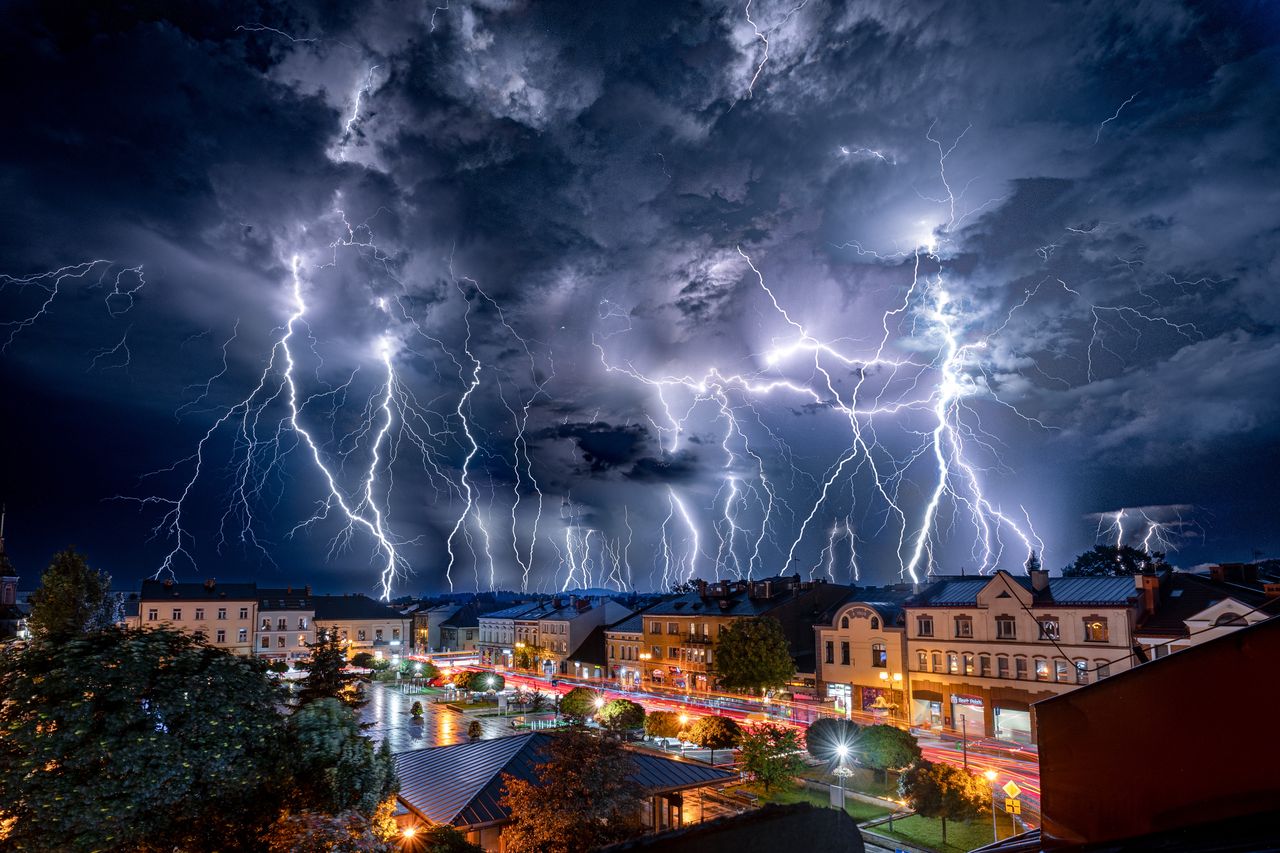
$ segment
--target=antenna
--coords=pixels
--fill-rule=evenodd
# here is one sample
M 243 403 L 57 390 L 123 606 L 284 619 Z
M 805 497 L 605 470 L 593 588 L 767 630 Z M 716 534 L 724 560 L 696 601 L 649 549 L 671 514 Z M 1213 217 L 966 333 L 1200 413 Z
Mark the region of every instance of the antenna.
M 0 504 L 0 548 L 2 546 L 4 535 L 4 528 L 5 516 L 7 512 L 7 504 Z

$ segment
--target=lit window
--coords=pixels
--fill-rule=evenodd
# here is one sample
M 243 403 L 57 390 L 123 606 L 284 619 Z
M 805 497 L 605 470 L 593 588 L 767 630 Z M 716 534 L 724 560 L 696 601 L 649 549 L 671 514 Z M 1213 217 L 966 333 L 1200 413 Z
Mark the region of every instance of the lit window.
M 1069 679 L 1070 664 L 1067 660 L 1059 659 L 1055 659 L 1054 663 L 1055 675 L 1055 680 L 1061 683 L 1066 683 Z
M 947 671 L 951 674 L 958 674 L 959 668 L 959 661 L 956 653 L 947 653 Z
M 1047 681 L 1050 673 L 1048 661 L 1042 658 L 1037 658 L 1034 660 L 1036 680 Z
M 996 617 L 996 635 L 997 639 L 1016 639 L 1016 624 L 1013 617 L 1005 615 Z
M 1107 642 L 1109 638 L 1108 628 L 1106 619 L 1100 618 L 1084 619 L 1085 640 L 1089 642 Z
M 1080 684 L 1088 684 L 1088 665 L 1087 661 L 1078 659 L 1074 662 L 1076 671 L 1076 681 Z
M 928 662 L 927 653 L 920 649 L 917 653 L 917 669 L 922 672 L 927 670 Z
M 883 668 L 887 667 L 887 652 L 883 643 L 874 643 L 871 649 L 872 663 L 872 667 Z
M 972 638 L 973 634 L 973 625 L 972 618 L 968 616 L 959 616 L 955 618 L 955 636 L 958 638 Z
M 922 615 L 917 617 L 917 632 L 919 637 L 933 637 L 933 620 L 932 616 L 926 616 Z
M 282 634 L 277 637 L 277 648 L 285 648 L 287 643 L 286 637 Z
M 1054 617 L 1042 617 L 1038 619 L 1039 633 L 1039 639 L 1044 640 L 1056 641 L 1060 639 L 1060 635 L 1059 620 Z
M 298 622 L 298 630 L 305 630 L 307 627 L 307 621 L 305 617 L 299 617 Z
M 297 646 L 304 646 L 306 643 L 306 638 L 305 634 L 299 634 L 298 639 Z
M 941 653 L 934 651 L 931 656 L 932 664 L 932 671 L 937 673 L 942 671 L 941 660 Z
M 974 656 L 969 653 L 965 653 L 962 657 L 964 672 L 967 675 L 972 675 L 974 672 Z

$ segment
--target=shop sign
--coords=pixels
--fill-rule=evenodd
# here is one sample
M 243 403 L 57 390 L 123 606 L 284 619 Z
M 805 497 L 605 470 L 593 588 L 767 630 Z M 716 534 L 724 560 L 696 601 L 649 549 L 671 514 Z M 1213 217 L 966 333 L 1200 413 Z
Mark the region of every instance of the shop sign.
M 981 697 L 958 694 L 951 694 L 951 702 L 957 705 L 977 707 L 983 707 L 984 703 Z

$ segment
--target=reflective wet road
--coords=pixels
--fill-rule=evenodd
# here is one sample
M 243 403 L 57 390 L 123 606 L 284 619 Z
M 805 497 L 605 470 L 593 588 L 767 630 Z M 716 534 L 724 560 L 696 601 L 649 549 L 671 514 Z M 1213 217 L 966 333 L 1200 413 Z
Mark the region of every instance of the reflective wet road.
M 404 695 L 395 689 L 375 682 L 365 687 L 369 703 L 361 710 L 362 722 L 372 724 L 365 733 L 377 742 L 388 740 L 393 752 L 397 752 L 468 741 L 467 730 L 472 719 L 478 719 L 481 724 L 484 739 L 513 734 L 513 730 L 508 719 L 471 717 L 433 702 L 435 696 L 426 694 Z M 424 709 L 424 717 L 421 723 L 415 723 L 410 712 L 414 701 L 421 701 Z

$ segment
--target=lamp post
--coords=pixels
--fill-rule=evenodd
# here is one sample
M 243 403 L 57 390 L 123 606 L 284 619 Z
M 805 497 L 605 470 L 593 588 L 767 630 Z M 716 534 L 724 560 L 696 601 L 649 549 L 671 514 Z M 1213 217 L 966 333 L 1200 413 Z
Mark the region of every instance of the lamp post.
M 845 777 L 851 775 L 852 771 L 847 767 L 845 762 L 848 755 L 849 749 L 846 744 L 841 743 L 836 746 L 836 753 L 839 759 L 839 765 L 833 773 L 840 779 L 840 796 L 839 800 L 841 809 L 845 808 L 845 800 L 844 787 Z
M 681 728 L 681 734 L 685 731 L 689 718 L 686 712 L 681 712 L 678 718 Z M 681 736 L 679 737 L 680 743 L 681 755 L 683 755 L 685 748 L 685 743 L 684 738 Z
M 652 658 L 652 654 L 647 652 L 642 652 L 637 656 L 641 662 L 641 669 L 640 688 L 643 693 L 645 690 L 645 682 L 648 676 L 649 662 Z
M 896 699 L 896 693 L 903 681 L 903 674 L 899 672 L 891 674 L 886 671 L 882 671 L 879 674 L 880 681 L 885 682 L 885 688 L 889 693 L 889 701 L 892 707 L 890 708 L 891 720 L 897 715 L 895 709 L 900 706 Z
M 993 843 L 998 840 L 998 832 L 996 818 L 996 809 L 997 803 L 995 782 L 998 775 L 992 770 L 986 770 L 983 775 L 989 783 L 992 791 L 992 809 L 993 831 Z

